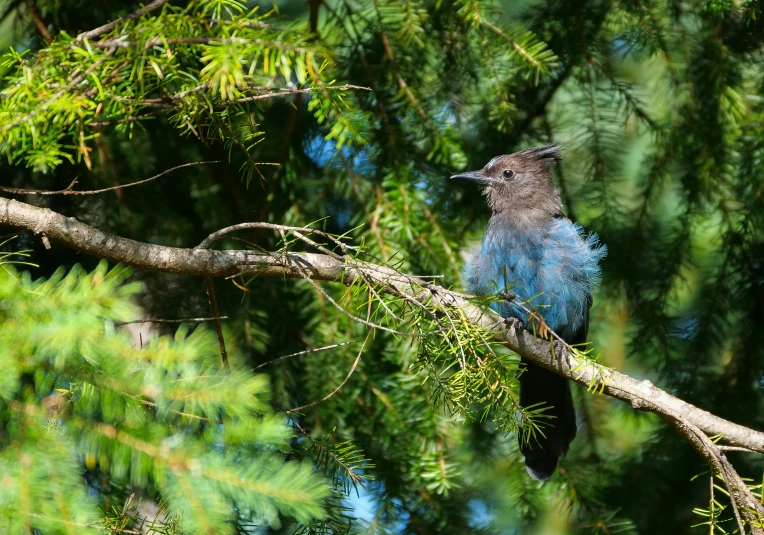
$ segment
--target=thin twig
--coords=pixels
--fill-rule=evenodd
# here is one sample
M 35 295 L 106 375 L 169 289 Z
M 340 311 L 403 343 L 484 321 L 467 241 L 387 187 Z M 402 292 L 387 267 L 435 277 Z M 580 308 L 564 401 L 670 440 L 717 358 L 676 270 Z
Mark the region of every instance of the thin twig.
M 224 104 L 243 103 L 267 99 L 286 95 L 303 94 L 308 94 L 316 91 L 317 90 L 332 90 L 336 91 L 357 90 L 371 91 L 371 88 L 355 85 L 347 84 L 340 86 L 323 86 L 319 88 L 289 89 L 288 88 L 282 89 L 268 93 L 235 99 L 227 102 Z
M 710 523 L 710 535 L 714 535 L 714 510 L 715 506 L 714 501 L 715 501 L 714 494 L 714 474 L 712 473 L 709 479 L 710 485 L 709 483 L 710 491 L 710 514 L 709 516 L 710 520 L 709 525 Z
M 357 343 L 360 341 L 358 340 L 354 340 L 336 344 L 305 350 L 287 355 L 276 358 L 261 364 L 252 369 L 253 372 L 261 368 L 272 364 L 276 362 L 295 357 L 307 354 L 338 348 Z
M 248 149 L 226 122 L 221 119 L 217 114 L 212 114 L 211 117 L 229 137 L 231 141 L 237 145 L 240 148 L 252 167 L 257 173 L 262 181 L 266 180 L 259 168 L 259 164 L 253 159 Z
M 149 39 L 145 41 L 132 41 L 127 39 L 125 35 L 118 38 L 93 43 L 89 43 L 92 48 L 108 49 L 117 48 L 123 49 L 141 46 L 146 50 L 155 46 L 166 46 L 188 44 L 208 44 L 212 43 L 245 45 L 252 44 L 263 46 L 272 46 L 295 52 L 309 54 L 315 51 L 308 48 L 296 46 L 288 46 L 287 44 L 274 42 L 261 39 L 249 39 L 237 37 L 207 36 L 209 37 L 198 36 L 174 38 L 170 39 L 156 38 Z
M 424 213 L 431 225 L 433 232 L 439 236 L 442 247 L 447 256 L 452 269 L 458 275 L 461 271 L 455 256 L 440 225 L 429 208 L 425 203 L 422 203 L 421 207 Z
M 221 317 L 219 313 L 218 305 L 212 277 L 205 277 L 211 309 L 215 317 L 215 325 L 221 353 L 222 361 L 225 369 L 229 368 L 228 356 L 222 331 Z
M 366 488 L 364 484 L 366 478 L 356 472 L 342 459 L 326 444 L 310 435 L 298 422 L 296 418 L 292 416 L 288 416 L 291 422 L 299 432 L 301 434 L 305 437 L 318 449 L 322 450 L 325 454 L 329 456 L 340 466 L 344 469 L 346 474 L 351 480 L 360 484 L 362 488 Z M 283 410 L 277 408 L 277 410 L 283 412 Z
M 396 78 L 401 91 L 405 94 L 411 104 L 434 132 L 439 135 L 439 131 L 429 115 L 424 109 L 405 80 L 399 72 L 397 64 L 389 40 L 385 31 L 380 29 L 380 36 L 385 54 L 392 67 L 393 74 Z M 382 16 L 379 7 L 378 0 L 374 0 L 374 5 L 381 29 L 383 27 L 382 22 Z
M 143 319 L 124 322 L 116 322 L 114 326 L 122 326 L 131 324 L 148 323 L 175 324 L 179 323 L 196 322 L 212 321 L 216 319 L 215 317 L 211 317 L 207 318 L 195 318 L 173 319 Z M 220 316 L 220 319 L 228 319 L 228 316 Z
M 105 60 L 116 52 L 116 48 L 109 48 L 100 59 L 96 61 L 80 75 L 75 77 L 69 84 L 56 93 L 49 99 L 37 104 L 33 110 L 26 114 L 4 125 L 2 131 L 6 132 L 46 110 L 54 102 L 73 89 L 89 76 L 90 74 L 102 65 Z
M 254 28 L 268 30 L 272 30 L 276 32 L 284 32 L 288 31 L 284 28 L 274 26 L 264 23 L 260 21 L 238 20 L 236 24 L 240 27 Z M 228 19 L 214 18 L 214 17 L 209 19 L 210 24 L 230 24 L 232 21 Z
M 348 249 L 355 249 L 332 236 L 316 229 L 301 227 L 296 227 L 259 222 L 243 223 L 224 228 L 212 234 L 197 246 L 196 249 L 205 249 L 213 242 L 228 233 L 238 230 L 256 228 L 264 228 L 278 231 L 282 237 L 282 241 L 287 245 L 285 232 L 290 232 L 296 235 L 299 239 L 323 252 L 336 260 L 344 260 L 342 257 L 330 251 L 306 237 L 302 232 L 309 233 L 314 233 L 329 239 L 342 248 L 344 253 Z M 401 336 L 413 337 L 417 335 L 400 331 L 366 320 L 353 314 L 335 300 L 311 278 L 310 272 L 298 264 L 292 264 L 300 272 L 303 279 L 313 286 L 315 290 L 325 298 L 341 312 L 350 318 L 367 326 Z M 288 256 L 282 256 L 284 262 L 291 263 Z
M 28 13 L 32 19 L 33 22 L 38 31 L 45 41 L 49 43 L 52 39 L 52 36 L 41 16 L 40 13 L 32 0 L 25 0 L 26 5 Z
M 148 112 L 143 115 L 137 116 L 130 115 L 126 117 L 119 119 L 103 121 L 96 121 L 87 123 L 87 127 L 97 127 L 112 126 L 131 122 L 135 122 L 140 121 L 144 119 L 152 118 L 156 116 L 157 112 Z
M 301 227 L 275 224 L 263 222 L 248 222 L 234 225 L 221 229 L 211 234 L 195 248 L 206 249 L 214 242 L 220 239 L 227 234 L 240 230 L 253 229 L 264 229 L 294 233 L 299 236 L 301 240 L 307 239 L 301 233 L 310 234 L 315 234 L 330 240 L 344 249 L 350 249 L 357 250 L 357 248 L 343 243 L 335 237 L 327 233 L 320 230 L 308 227 Z
M 480 24 L 484 26 L 499 37 L 501 37 L 510 43 L 515 51 L 529 63 L 539 70 L 541 68 L 541 64 L 528 53 L 528 51 L 521 47 L 516 41 L 512 39 L 498 27 L 482 18 Z
M 339 311 L 351 319 L 374 329 L 382 330 L 399 336 L 410 337 L 418 337 L 418 335 L 414 333 L 409 333 L 396 330 L 364 319 L 352 313 L 340 304 L 333 298 L 320 286 L 311 278 L 308 272 L 301 267 L 298 267 L 299 270 L 305 272 L 303 279 L 307 281 L 317 292 L 325 298 Z
M 245 89 L 254 91 L 261 90 L 268 92 L 212 104 L 213 108 L 225 108 L 232 105 L 287 96 L 313 93 L 318 89 L 323 90 L 341 91 L 352 90 L 370 90 L 368 87 L 347 84 L 340 86 L 324 86 L 320 88 L 282 88 L 276 89 L 265 87 L 253 87 Z M 179 101 L 188 96 L 210 88 L 209 84 L 205 83 L 177 94 L 159 98 L 145 98 L 147 99 L 125 97 L 113 95 L 110 99 L 120 102 L 128 103 L 138 106 L 172 109 L 176 105 L 172 103 Z M 98 123 L 90 123 L 90 125 L 98 125 L 113 124 L 117 121 Z M 132 117 L 132 121 L 140 119 L 144 116 Z
M 190 166 L 223 163 L 222 161 L 203 161 L 183 164 L 166 170 L 152 177 L 134 182 L 126 184 L 95 190 L 80 191 L 71 189 L 77 181 L 75 179 L 68 187 L 62 190 L 37 190 L 0 186 L 0 191 L 15 194 L 42 195 L 87 195 L 98 194 L 143 184 L 159 178 L 176 170 Z
M 201 416 L 172 409 L 167 409 L 171 412 L 180 416 L 199 420 L 204 421 L 211 421 L 211 419 L 206 417 Z M 154 408 L 158 407 L 157 403 L 144 399 L 142 399 L 138 396 L 133 395 L 123 392 L 123 394 L 140 402 L 140 403 Z M 214 420 L 218 423 L 222 422 L 218 420 Z
M 82 33 L 77 36 L 76 41 L 80 42 L 86 39 L 90 39 L 111 31 L 119 25 L 129 20 L 133 20 L 161 7 L 170 0 L 156 0 L 145 6 L 126 16 L 89 31 Z
M 285 411 L 285 414 L 289 414 L 315 406 L 328 400 L 340 390 L 348 381 L 354 372 L 360 360 L 366 345 L 373 331 L 369 331 L 357 356 L 349 372 L 343 381 L 329 394 L 323 398 L 317 401 L 295 408 Z
M 658 414 L 671 423 L 687 440 L 690 444 L 712 467 L 723 479 L 729 495 L 733 513 L 737 522 L 741 535 L 745 535 L 743 516 L 751 527 L 751 533 L 758 535 L 762 533 L 760 526 L 753 523 L 753 517 L 761 518 L 764 511 L 764 507 L 754 499 L 750 491 L 716 444 L 696 425 L 668 406 L 651 401 L 646 404 L 652 406 Z
M 381 305 L 388 314 L 392 316 L 395 320 L 399 322 L 403 322 L 402 318 L 398 317 L 388 306 L 382 298 L 377 292 L 374 288 L 373 284 L 366 276 L 362 274 L 362 278 L 366 286 L 370 293 Z

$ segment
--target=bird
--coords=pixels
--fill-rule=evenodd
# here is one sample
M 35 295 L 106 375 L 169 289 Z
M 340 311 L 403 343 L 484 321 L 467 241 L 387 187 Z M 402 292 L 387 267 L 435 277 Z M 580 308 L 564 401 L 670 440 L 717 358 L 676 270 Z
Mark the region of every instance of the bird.
M 560 157 L 561 148 L 556 142 L 493 158 L 483 169 L 455 174 L 451 178 L 471 181 L 482 186 L 491 214 L 479 249 L 468 255 L 463 271 L 465 285 L 468 291 L 477 296 L 496 296 L 490 306 L 503 317 L 519 319 L 527 329 L 535 322 L 537 333 L 546 335 L 550 329 L 569 345 L 586 343 L 593 290 L 600 280 L 600 260 L 606 256 L 606 247 L 601 245 L 596 234 L 586 234 L 581 226 L 564 216 L 560 195 L 553 182 L 553 165 Z M 577 433 L 575 410 L 568 380 L 525 359 L 521 359 L 519 406 L 537 409 L 543 405 L 540 433 L 518 433 L 518 441 L 528 474 L 534 479 L 543 481 L 553 476 L 560 458 L 566 454 Z

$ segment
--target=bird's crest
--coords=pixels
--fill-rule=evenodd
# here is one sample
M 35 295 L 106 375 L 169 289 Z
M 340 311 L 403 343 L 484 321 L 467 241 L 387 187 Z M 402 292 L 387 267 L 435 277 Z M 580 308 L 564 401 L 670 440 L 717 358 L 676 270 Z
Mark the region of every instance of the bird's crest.
M 563 150 L 557 143 L 553 142 L 546 145 L 530 148 L 516 153 L 517 156 L 521 156 L 529 159 L 544 160 L 552 160 L 551 163 L 559 158 L 559 154 Z

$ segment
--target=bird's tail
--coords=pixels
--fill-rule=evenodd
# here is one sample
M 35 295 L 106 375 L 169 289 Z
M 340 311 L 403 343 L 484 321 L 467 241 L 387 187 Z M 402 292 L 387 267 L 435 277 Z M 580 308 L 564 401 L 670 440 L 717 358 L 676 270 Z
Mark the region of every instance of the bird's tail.
M 537 480 L 545 480 L 553 474 L 559 459 L 566 453 L 576 434 L 576 423 L 575 412 L 569 383 L 567 379 L 523 359 L 526 368 L 520 377 L 520 406 L 525 407 L 541 404 L 548 408 L 541 413 L 542 418 L 536 420 L 542 429 L 525 441 L 522 435 L 518 433 L 521 451 L 525 458 L 526 469 L 530 476 Z

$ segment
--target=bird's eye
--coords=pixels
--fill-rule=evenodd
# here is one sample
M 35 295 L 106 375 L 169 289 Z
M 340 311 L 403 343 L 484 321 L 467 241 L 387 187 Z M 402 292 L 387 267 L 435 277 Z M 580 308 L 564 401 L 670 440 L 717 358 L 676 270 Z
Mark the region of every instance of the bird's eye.
M 513 170 L 509 169 L 505 169 L 503 172 L 503 176 L 505 179 L 509 179 L 513 177 L 515 174 Z

